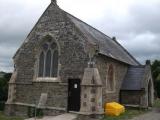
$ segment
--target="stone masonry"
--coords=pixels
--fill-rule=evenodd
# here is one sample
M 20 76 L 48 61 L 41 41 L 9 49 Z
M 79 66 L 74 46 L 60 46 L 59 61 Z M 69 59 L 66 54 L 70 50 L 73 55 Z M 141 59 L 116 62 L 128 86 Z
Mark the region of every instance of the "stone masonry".
M 139 63 L 120 45 L 117 41 L 110 38 L 94 28 L 90 26 L 82 21 L 59 8 L 57 4 L 56 0 L 52 0 L 51 4 L 48 7 L 36 24 L 29 34 L 20 48 L 16 53 L 13 59 L 14 59 L 15 69 L 13 74 L 9 83 L 9 92 L 8 101 L 6 102 L 5 113 L 8 115 L 28 116 L 29 108 L 38 105 L 42 93 L 46 94 L 47 96 L 45 103 L 46 103 L 43 111 L 46 115 L 59 115 L 68 112 L 68 79 L 81 79 L 81 112 L 90 112 L 90 111 L 94 114 L 99 113 L 103 113 L 103 107 L 106 102 L 110 102 L 112 101 L 119 102 L 119 98 L 121 86 L 124 78 L 130 65 L 139 65 Z M 39 56 L 40 54 L 41 45 L 47 41 L 48 39 L 57 44 L 58 50 L 58 64 L 57 77 L 51 78 L 45 77 L 39 78 L 38 75 Z M 113 79 L 114 87 L 114 91 L 108 91 L 107 86 L 107 75 L 110 64 L 114 69 Z M 88 62 L 92 60 L 91 56 L 94 57 L 95 66 L 92 68 L 88 68 Z M 105 44 L 109 44 L 110 48 L 106 47 Z M 118 48 L 116 50 L 112 47 L 116 46 Z M 93 82 L 93 84 L 87 84 L 87 82 Z M 87 77 L 87 71 L 89 72 Z M 98 41 L 95 40 L 97 37 Z M 82 25 L 84 27 L 79 27 Z M 88 95 L 91 93 L 90 97 Z

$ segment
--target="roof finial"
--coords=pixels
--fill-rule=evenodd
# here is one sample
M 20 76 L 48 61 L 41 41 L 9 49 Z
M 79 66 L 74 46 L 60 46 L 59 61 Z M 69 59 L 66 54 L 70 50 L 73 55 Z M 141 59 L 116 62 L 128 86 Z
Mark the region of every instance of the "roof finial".
M 151 61 L 150 60 L 146 60 L 146 65 L 151 65 Z
M 114 36 L 113 35 L 112 40 L 116 41 L 116 37 Z
M 56 4 L 57 4 L 57 0 L 51 0 L 51 2 L 55 3 Z

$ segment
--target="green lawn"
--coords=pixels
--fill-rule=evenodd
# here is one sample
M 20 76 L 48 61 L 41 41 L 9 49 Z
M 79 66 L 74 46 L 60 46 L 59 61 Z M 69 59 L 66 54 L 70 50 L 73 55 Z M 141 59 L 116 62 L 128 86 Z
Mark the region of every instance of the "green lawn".
M 102 119 L 103 120 L 125 120 L 130 119 L 141 114 L 143 114 L 148 111 L 143 110 L 129 109 L 127 110 L 126 111 L 126 112 L 122 114 L 121 115 L 116 117 L 112 116 L 111 118 L 111 116 L 107 116 Z
M 24 120 L 22 118 L 14 117 L 8 117 L 3 114 L 3 112 L 0 112 L 0 120 Z

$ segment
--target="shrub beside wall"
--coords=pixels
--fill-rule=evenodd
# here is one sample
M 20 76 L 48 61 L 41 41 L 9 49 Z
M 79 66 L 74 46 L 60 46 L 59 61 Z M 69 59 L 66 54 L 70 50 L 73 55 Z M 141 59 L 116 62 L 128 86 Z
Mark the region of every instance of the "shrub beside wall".
M 0 101 L 0 111 L 3 111 L 5 107 L 5 102 L 4 101 Z

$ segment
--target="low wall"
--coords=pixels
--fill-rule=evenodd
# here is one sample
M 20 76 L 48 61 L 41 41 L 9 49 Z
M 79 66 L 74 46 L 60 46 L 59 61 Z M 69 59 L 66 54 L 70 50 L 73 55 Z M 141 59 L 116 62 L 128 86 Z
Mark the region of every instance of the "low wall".
M 9 116 L 18 116 L 27 118 L 32 116 L 29 116 L 32 114 L 33 116 L 34 112 L 34 105 L 30 104 L 16 103 L 14 104 L 6 104 L 5 107 L 5 114 Z M 43 115 L 52 116 L 56 116 L 62 114 L 66 112 L 65 108 L 57 108 L 51 107 L 47 107 L 42 109 Z

